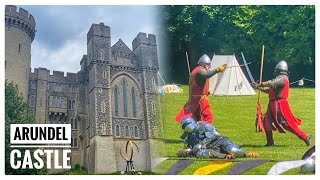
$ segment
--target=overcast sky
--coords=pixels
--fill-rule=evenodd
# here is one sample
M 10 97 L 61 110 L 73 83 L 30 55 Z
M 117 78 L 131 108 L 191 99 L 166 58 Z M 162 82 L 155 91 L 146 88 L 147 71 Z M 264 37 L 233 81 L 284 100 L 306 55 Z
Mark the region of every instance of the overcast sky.
M 36 35 L 32 45 L 31 56 L 31 69 L 42 67 L 52 70 L 71 72 L 75 73 L 80 70 L 80 61 L 84 53 L 87 54 L 86 47 L 87 49 L 86 43 L 87 33 L 92 23 L 98 24 L 102 22 L 111 28 L 111 45 L 115 44 L 120 38 L 126 43 L 128 47 L 132 50 L 132 41 L 140 31 L 149 34 L 153 34 L 158 35 L 159 24 L 156 19 L 158 16 L 157 6 L 114 6 L 110 5 L 102 6 L 34 6 L 27 5 L 23 6 L 18 6 L 25 9 L 31 13 L 35 19 L 36 23 Z

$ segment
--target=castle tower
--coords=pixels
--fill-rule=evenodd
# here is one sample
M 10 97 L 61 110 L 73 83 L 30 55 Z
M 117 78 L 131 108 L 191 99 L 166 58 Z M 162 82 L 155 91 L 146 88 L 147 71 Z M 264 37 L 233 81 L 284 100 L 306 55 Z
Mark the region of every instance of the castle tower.
M 36 23 L 32 15 L 28 13 L 25 9 L 19 7 L 19 11 L 17 13 L 17 6 L 7 5 L 5 8 L 5 78 L 8 80 L 13 82 L 18 85 L 19 90 L 26 99 L 28 98 L 28 91 L 29 77 L 31 62 L 31 44 L 34 39 L 35 35 L 35 29 Z
M 102 23 L 98 24 L 93 24 L 90 29 L 87 35 L 87 69 L 89 77 L 87 89 L 88 95 L 88 114 L 89 122 L 88 127 L 89 131 L 90 145 L 89 149 L 87 149 L 87 158 L 91 160 L 88 166 L 89 173 L 103 173 L 116 171 L 116 166 L 114 149 L 113 144 L 112 122 L 111 111 L 111 104 L 110 97 L 111 99 L 110 84 L 110 72 L 111 48 L 110 27 L 106 26 Z
M 144 90 L 145 110 L 146 108 L 145 115 L 147 124 L 146 124 L 148 131 L 147 138 L 156 138 L 162 134 L 160 129 L 161 125 L 159 114 L 160 114 L 159 109 L 159 97 L 157 91 L 158 87 L 157 86 L 158 82 L 157 81 L 157 73 L 159 69 L 157 53 L 157 48 L 156 39 L 155 35 L 151 34 L 147 35 L 144 33 L 139 33 L 132 43 L 134 53 L 137 57 L 141 63 L 142 69 L 143 84 Z
M 158 81 L 157 74 L 159 70 L 157 51 L 156 36 L 152 34 L 148 34 L 148 36 L 144 33 L 139 33 L 132 43 L 133 52 L 141 63 L 143 84 L 144 98 L 144 113 L 147 132 L 147 143 L 150 149 L 149 154 L 151 160 L 147 166 L 152 168 L 156 164 L 156 160 L 159 155 L 159 150 L 163 144 L 158 140 L 163 137 L 163 130 L 161 118 L 160 113 L 160 99 L 158 91 Z

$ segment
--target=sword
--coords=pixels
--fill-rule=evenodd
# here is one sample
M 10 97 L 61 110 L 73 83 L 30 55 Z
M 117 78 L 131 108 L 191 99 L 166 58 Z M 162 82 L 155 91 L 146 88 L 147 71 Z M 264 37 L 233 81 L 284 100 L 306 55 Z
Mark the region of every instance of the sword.
M 242 57 L 247 71 L 250 79 L 251 83 L 256 83 L 254 79 L 248 66 L 247 67 L 247 62 L 246 61 L 243 53 L 241 52 Z
M 253 63 L 251 62 L 243 64 L 242 64 L 238 66 L 230 66 L 225 68 L 228 68 L 237 67 L 248 66 L 246 65 Z

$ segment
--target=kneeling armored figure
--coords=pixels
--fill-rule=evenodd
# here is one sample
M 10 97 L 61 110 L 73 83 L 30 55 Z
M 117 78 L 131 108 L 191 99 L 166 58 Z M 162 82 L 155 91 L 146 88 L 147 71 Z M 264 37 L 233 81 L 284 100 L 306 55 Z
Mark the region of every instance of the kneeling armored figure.
M 216 128 L 212 125 L 207 123 L 201 122 L 196 123 L 193 118 L 183 118 L 181 122 L 181 126 L 183 131 L 183 133 L 180 138 L 186 143 L 185 147 L 177 152 L 177 156 L 182 157 L 188 157 L 211 158 L 218 158 L 222 159 L 227 158 L 229 159 L 239 157 L 247 157 L 247 154 L 239 146 L 235 144 L 227 137 L 220 134 Z

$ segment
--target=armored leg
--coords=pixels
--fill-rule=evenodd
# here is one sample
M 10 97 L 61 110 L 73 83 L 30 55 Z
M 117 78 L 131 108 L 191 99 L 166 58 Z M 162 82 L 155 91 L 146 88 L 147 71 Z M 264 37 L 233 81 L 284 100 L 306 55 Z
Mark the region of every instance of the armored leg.
M 215 151 L 211 149 L 200 149 L 196 154 L 197 157 L 200 158 L 217 158 L 222 159 L 226 158 L 227 154 L 225 154 Z
M 183 148 L 185 149 L 181 149 L 175 154 L 179 157 L 192 157 L 193 156 L 192 149 L 188 148 Z
M 311 144 L 311 138 L 304 132 L 300 129 L 299 129 L 297 125 L 293 125 L 293 127 L 288 126 L 288 124 L 287 123 L 283 123 L 281 124 L 283 128 L 299 137 L 299 138 L 305 142 L 307 146 L 310 146 Z
M 222 147 L 224 151 L 225 151 L 229 154 L 233 154 L 237 157 L 246 157 L 246 153 L 238 146 L 232 143 L 227 143 L 229 144 L 226 144 Z

